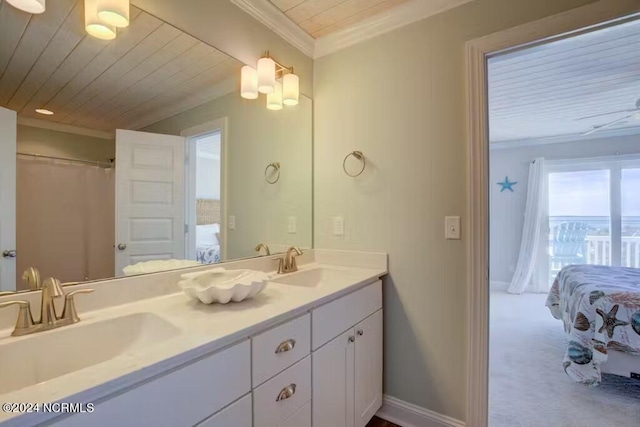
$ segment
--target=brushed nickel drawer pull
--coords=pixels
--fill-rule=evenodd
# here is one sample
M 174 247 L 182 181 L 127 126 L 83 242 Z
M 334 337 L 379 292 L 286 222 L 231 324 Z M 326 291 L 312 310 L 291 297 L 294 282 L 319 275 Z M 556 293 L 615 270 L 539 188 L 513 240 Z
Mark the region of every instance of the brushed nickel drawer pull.
M 282 389 L 277 398 L 276 401 L 280 401 L 288 399 L 292 397 L 295 393 L 297 385 L 293 383 L 288 386 Z
M 361 329 L 357 331 L 357 334 L 360 336 L 362 336 L 364 333 L 365 332 Z
M 355 336 L 349 336 L 348 341 L 351 343 L 355 342 Z
M 295 346 L 296 342 L 294 339 L 290 339 L 281 343 L 277 348 L 275 352 L 276 354 L 291 351 Z

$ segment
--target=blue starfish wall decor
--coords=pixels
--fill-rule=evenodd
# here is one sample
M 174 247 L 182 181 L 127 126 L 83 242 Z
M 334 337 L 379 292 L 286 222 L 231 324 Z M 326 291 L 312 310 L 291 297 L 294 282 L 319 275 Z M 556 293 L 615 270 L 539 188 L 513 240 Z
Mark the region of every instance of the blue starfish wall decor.
M 496 184 L 502 186 L 501 191 L 502 192 L 506 191 L 504 190 L 509 190 L 512 192 L 514 192 L 513 186 L 517 184 L 519 182 L 510 182 L 508 176 L 505 176 L 505 178 L 503 182 L 499 182 Z

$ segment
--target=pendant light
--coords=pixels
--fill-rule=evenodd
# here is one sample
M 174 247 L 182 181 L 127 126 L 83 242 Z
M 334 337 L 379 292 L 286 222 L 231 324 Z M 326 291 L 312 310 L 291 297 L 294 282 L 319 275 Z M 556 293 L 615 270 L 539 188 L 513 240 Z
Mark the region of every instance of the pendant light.
M 85 0 L 85 30 L 92 36 L 102 40 L 112 40 L 116 38 L 117 33 L 116 28 L 102 21 L 98 16 L 98 0 Z
M 281 110 L 283 107 L 283 100 L 282 85 L 279 81 L 275 83 L 275 88 L 273 92 L 267 95 L 267 109 L 272 110 Z
M 249 99 L 258 99 L 258 77 L 257 70 L 249 66 L 243 66 L 241 70 L 241 94 L 242 98 Z
M 45 12 L 46 7 L 45 0 L 6 0 L 8 4 L 9 4 L 18 9 L 31 14 L 40 14 Z
M 130 0 L 98 0 L 97 10 L 97 14 L 100 19 L 109 25 L 120 28 L 128 27 L 130 23 Z
M 258 73 L 258 91 L 265 94 L 269 94 L 275 91 L 276 75 L 276 70 L 275 61 L 268 57 L 264 57 L 258 60 L 257 75 Z
M 283 75 L 283 82 L 282 84 L 283 88 L 283 103 L 288 106 L 293 106 L 299 104 L 299 77 L 292 73 Z

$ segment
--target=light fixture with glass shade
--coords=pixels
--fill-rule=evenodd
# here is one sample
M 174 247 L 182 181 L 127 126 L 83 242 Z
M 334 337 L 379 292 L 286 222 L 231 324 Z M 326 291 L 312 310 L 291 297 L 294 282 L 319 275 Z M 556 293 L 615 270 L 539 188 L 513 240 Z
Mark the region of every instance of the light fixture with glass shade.
M 281 110 L 283 107 L 283 100 L 282 83 L 276 80 L 274 91 L 267 95 L 267 109 L 272 110 Z
M 257 70 L 249 66 L 243 66 L 241 70 L 241 94 L 242 98 L 249 99 L 253 100 L 258 98 L 258 77 Z
M 7 3 L 18 9 L 31 14 L 40 14 L 46 11 L 46 7 L 45 0 L 6 0 Z
M 107 24 L 115 27 L 122 28 L 127 27 L 130 23 L 130 0 L 98 0 L 97 10 L 97 14 L 100 19 Z
M 98 16 L 98 0 L 85 0 L 85 28 L 88 34 L 102 40 L 112 40 L 116 38 L 117 32 L 115 27 L 104 22 Z
M 293 67 L 287 67 L 276 61 L 266 52 L 264 56 L 258 60 L 257 69 L 247 65 L 241 68 L 241 97 L 247 99 L 257 99 L 260 93 L 265 93 L 267 96 L 267 108 L 273 110 L 279 110 L 283 108 L 283 104 L 289 106 L 296 106 L 299 102 L 299 78 L 294 72 Z
M 268 94 L 272 93 L 275 89 L 276 75 L 276 65 L 274 60 L 267 56 L 259 59 L 257 64 L 258 84 L 258 91 L 264 94 Z
M 283 93 L 283 102 L 285 105 L 292 106 L 299 104 L 299 77 L 292 72 L 284 75 L 282 79 Z

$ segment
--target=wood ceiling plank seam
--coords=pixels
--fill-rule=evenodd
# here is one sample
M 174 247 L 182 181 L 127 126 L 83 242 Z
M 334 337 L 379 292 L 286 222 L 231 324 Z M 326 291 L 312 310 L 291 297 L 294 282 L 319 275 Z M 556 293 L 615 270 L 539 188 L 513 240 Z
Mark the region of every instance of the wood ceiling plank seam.
M 181 67 L 161 80 L 172 80 L 185 69 L 194 66 L 201 67 L 207 56 L 215 55 L 216 50 L 210 46 L 202 42 L 201 42 L 184 54 L 196 54 L 192 59 L 182 58 Z M 126 105 L 127 98 L 124 103 L 117 104 L 107 111 L 103 117 L 109 121 L 114 115 L 113 111 L 122 107 L 122 105 Z M 145 84 L 155 86 L 155 84 L 161 84 L 163 81 L 154 82 L 153 76 L 161 76 L 163 72 L 167 71 L 163 69 L 158 69 L 148 80 Z M 126 96 L 138 100 L 146 94 L 143 93 L 137 93 L 135 89 Z M 180 61 L 180 57 L 175 59 Z M 200 50 L 204 51 L 201 55 Z M 142 89 L 146 89 L 144 86 Z
M 168 43 L 152 55 L 156 59 L 149 59 L 139 64 L 131 70 L 124 76 L 120 80 L 119 88 L 102 97 L 93 99 L 90 104 L 86 104 L 83 108 L 83 113 L 84 117 L 73 122 L 74 125 L 81 123 L 86 123 L 96 116 L 101 116 L 117 97 L 130 91 L 132 87 L 145 79 L 156 71 L 161 68 L 192 47 L 199 43 L 198 40 L 182 32 L 175 39 Z M 135 73 L 142 71 L 141 76 L 135 76 Z M 166 62 L 158 62 L 159 59 Z M 174 56 L 167 56 L 168 53 Z M 183 46 L 179 45 L 183 42 Z
M 349 0 L 307 0 L 307 1 L 291 9 L 285 14 L 298 24 L 330 9 Z
M 71 81 L 45 107 L 54 110 L 62 110 L 67 103 L 76 95 L 106 71 L 123 56 L 125 55 L 149 34 L 161 25 L 162 21 L 146 13 L 141 13 L 132 23 L 132 25 L 116 39 L 110 42 L 106 48 L 97 56 L 95 60 L 86 67 Z M 137 23 L 141 21 L 145 21 L 139 25 L 145 25 L 143 29 L 136 32 L 129 30 Z M 75 82 L 86 77 L 82 75 L 87 73 L 86 82 Z
M 118 86 L 122 85 L 124 77 L 130 72 L 140 65 L 144 63 L 182 34 L 183 33 L 168 24 L 164 24 L 157 29 L 131 50 L 117 61 L 106 71 L 101 76 L 97 78 L 79 94 L 68 105 L 66 117 L 61 117 L 62 123 L 72 124 L 77 120 L 77 114 L 84 116 L 91 113 L 91 106 L 100 101 L 101 97 L 108 96 L 117 90 Z M 117 88 L 112 91 L 105 91 L 103 87 L 112 87 Z M 158 35 L 158 32 L 163 31 L 167 34 Z M 156 43 L 161 45 L 156 47 Z
M 51 39 L 48 45 L 42 52 L 8 103 L 10 109 L 21 112 L 29 101 L 40 89 L 48 81 L 50 76 L 58 70 L 76 48 L 84 37 L 84 32 L 77 34 L 75 26 L 77 26 L 76 19 L 83 15 L 83 11 L 78 2 L 72 9 L 65 20 Z M 26 93 L 22 95 L 24 99 L 20 99 L 21 91 Z M 64 56 L 59 54 L 60 50 L 65 53 Z M 51 62 L 55 65 L 51 68 Z M 38 85 L 38 78 L 40 81 Z
M 620 80 L 626 79 L 631 76 L 637 76 L 640 69 L 640 61 L 636 64 L 628 64 L 625 70 L 615 75 L 608 75 L 602 72 L 591 73 L 581 78 L 563 78 L 547 80 L 537 83 L 531 87 L 525 86 L 514 87 L 509 90 L 502 90 L 498 93 L 492 94 L 490 102 L 499 103 L 504 101 L 510 103 L 516 100 L 522 100 L 527 99 L 532 96 L 539 96 L 554 93 L 559 89 L 571 93 L 572 90 L 579 94 L 580 90 L 583 85 L 591 85 L 601 83 L 611 83 Z
M 559 101 L 553 104 L 547 104 L 533 103 L 524 107 L 515 108 L 511 108 L 504 110 L 500 110 L 494 114 L 498 117 L 502 114 L 514 117 L 519 115 L 526 116 L 531 115 L 531 109 L 535 111 L 544 109 L 546 114 L 557 114 L 565 109 L 580 112 L 588 112 L 581 115 L 588 115 L 592 111 L 591 115 L 600 114 L 601 112 L 616 111 L 619 109 L 632 109 L 635 105 L 635 96 L 630 96 L 625 98 L 619 99 L 613 98 L 612 100 L 606 99 L 595 99 L 592 97 L 572 106 L 567 106 Z
M 7 59 L 4 64 L 0 61 L 0 81 L 4 74 L 6 68 L 12 59 L 15 54 L 17 47 L 22 39 L 31 20 L 33 16 L 29 14 L 17 38 L 15 43 L 12 48 L 10 46 L 11 53 L 5 56 Z M 0 3 L 0 12 L 2 15 L 4 17 L 14 12 L 13 8 L 8 6 L 6 2 Z M 9 15 L 7 19 L 9 19 L 14 25 L 17 19 L 13 19 Z M 8 40 L 8 37 L 3 40 Z M 3 13 L 3 7 L 5 8 Z M 3 28 L 7 27 L 2 26 Z
M 47 105 L 74 79 L 82 72 L 87 64 L 92 62 L 109 46 L 109 42 L 101 40 L 86 35 L 83 39 L 72 53 L 61 66 L 60 69 L 55 71 L 50 77 L 50 81 L 57 81 L 57 78 L 62 77 L 65 79 L 58 87 L 47 85 L 42 89 L 42 96 L 39 96 L 41 91 L 36 94 L 33 99 L 25 108 L 29 110 L 41 106 Z M 86 60 L 80 62 L 76 68 L 75 73 L 73 68 L 70 70 L 66 69 L 73 66 L 69 63 L 75 58 L 76 53 L 81 58 L 85 55 L 84 48 L 90 49 Z M 130 18 L 132 23 L 141 12 L 138 8 L 132 7 Z
M 6 68 L 0 81 L 0 105 L 6 105 L 35 63 L 45 49 L 49 44 L 74 6 L 76 0 L 58 0 L 49 10 L 46 15 L 39 15 L 31 19 L 20 42 L 17 47 L 15 52 L 19 52 L 26 42 L 34 44 L 25 49 L 24 64 L 19 64 L 14 61 L 18 58 L 14 55 Z M 41 21 L 44 22 L 45 18 L 48 25 L 38 25 Z M 22 65 L 28 70 L 21 70 Z M 17 69 L 11 70 L 14 64 Z
M 154 96 L 150 99 L 143 103 L 138 107 L 136 109 L 141 108 L 146 104 L 156 98 L 161 97 L 167 97 L 166 93 L 178 91 L 192 80 L 199 78 L 202 76 L 206 76 L 210 74 L 212 70 L 218 67 L 222 67 L 225 63 L 216 65 L 210 69 L 202 70 L 202 72 L 195 76 L 193 76 L 184 81 L 177 84 L 172 87 L 168 88 L 165 92 L 158 94 Z M 130 112 L 135 110 L 135 109 L 127 111 L 124 112 L 119 116 L 114 119 L 117 120 L 121 117 L 129 114 Z M 238 61 L 230 57 L 228 61 L 229 61 L 234 63 Z
M 315 32 L 344 20 L 360 14 L 368 9 L 381 5 L 387 2 L 387 0 L 347 0 L 339 5 L 302 22 L 299 25 L 306 29 L 310 33 Z
M 527 79 L 526 77 L 518 80 L 513 80 L 499 86 L 493 79 L 489 81 L 494 96 L 498 97 L 502 96 L 506 93 L 518 93 L 524 88 L 529 91 L 532 91 L 547 87 L 550 81 L 557 85 L 575 81 L 583 78 L 587 78 L 591 79 L 599 75 L 611 75 L 611 64 L 604 62 L 596 64 L 574 64 L 583 70 L 583 72 L 573 66 L 569 69 L 547 73 L 536 73 Z M 628 56 L 620 59 L 617 64 L 616 69 L 619 74 L 625 73 L 628 69 L 633 68 L 637 70 L 640 62 L 635 52 L 630 52 Z
M 298 5 L 306 1 L 307 0 L 271 0 L 269 1 L 277 7 L 277 8 L 283 12 L 285 12 Z
M 396 7 L 407 2 L 409 0 L 386 0 L 385 2 L 377 5 L 355 15 L 347 19 L 342 20 L 333 25 L 328 26 L 312 33 L 312 37 L 319 38 L 339 30 L 353 25 L 371 17 L 376 16 L 394 7 Z
M 584 106 L 572 108 L 568 107 L 557 108 L 544 108 L 545 112 L 541 117 L 553 117 L 560 116 L 574 120 L 577 120 L 582 117 L 590 115 L 605 113 L 612 111 L 619 111 L 615 108 L 618 108 L 625 103 L 618 102 L 614 103 L 603 104 L 606 106 L 602 110 L 598 109 L 601 105 L 596 102 L 592 102 Z M 514 111 L 509 114 L 500 115 L 494 114 L 496 119 L 502 119 L 506 118 L 513 119 L 527 118 L 532 117 L 531 109 L 529 110 Z M 629 102 L 630 107 L 629 110 L 633 108 L 633 102 Z M 626 113 L 618 113 L 622 115 Z M 536 118 L 541 116 L 535 116 Z
M 607 90 L 613 90 L 614 87 L 627 83 L 637 81 L 637 74 L 629 77 L 609 79 L 591 83 L 586 83 L 582 82 L 576 86 L 559 88 L 554 91 L 548 91 L 544 93 L 546 94 L 550 93 L 550 96 L 541 98 L 539 93 L 535 93 L 530 95 L 519 97 L 517 102 L 504 103 L 504 106 L 508 106 L 511 108 L 516 108 L 524 103 L 524 101 L 528 101 L 532 100 L 539 104 L 547 100 L 551 100 L 570 95 L 572 89 L 579 88 L 581 94 L 586 95 L 603 92 Z
M 576 58 L 586 57 L 603 52 L 609 52 L 613 48 L 617 49 L 628 47 L 637 47 L 640 39 L 640 33 L 635 33 L 616 40 L 588 45 L 573 49 L 564 51 L 555 52 L 539 57 L 532 56 L 526 61 L 520 61 L 516 63 L 505 62 L 500 66 L 489 64 L 495 74 L 499 75 L 504 72 L 506 74 L 511 71 L 515 71 L 527 68 L 527 64 L 544 65 L 557 62 L 564 62 L 573 60 Z M 549 61 L 550 58 L 558 58 L 558 60 Z
M 525 69 L 530 73 L 565 67 L 568 64 L 578 63 L 587 61 L 610 58 L 614 57 L 619 54 L 623 54 L 637 50 L 640 43 L 640 34 L 638 37 L 631 43 L 627 43 L 604 49 L 585 52 L 580 55 L 568 55 L 561 57 L 554 61 L 542 60 L 528 67 L 521 67 L 510 69 L 509 72 L 497 72 L 489 65 L 491 70 L 492 78 L 496 79 L 507 80 L 519 77 Z M 515 77 L 509 78 L 510 75 Z

